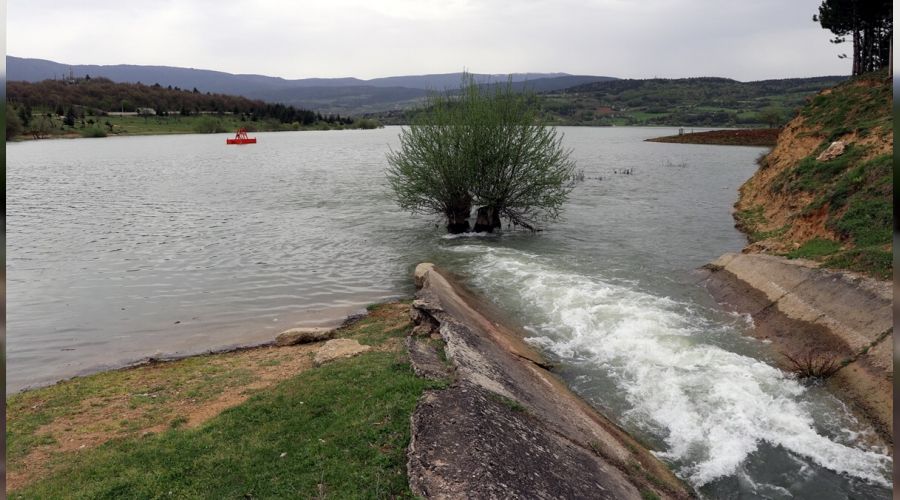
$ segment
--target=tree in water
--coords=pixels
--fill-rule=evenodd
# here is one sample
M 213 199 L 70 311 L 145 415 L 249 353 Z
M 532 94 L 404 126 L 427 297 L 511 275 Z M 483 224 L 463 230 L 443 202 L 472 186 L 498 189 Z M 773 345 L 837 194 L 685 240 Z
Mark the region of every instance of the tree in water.
M 852 40 L 853 49 L 852 66 L 852 74 L 856 75 L 877 70 L 886 66 L 890 63 L 892 32 L 892 2 L 885 0 L 824 0 L 820 6 L 817 14 L 813 16 L 813 20 L 820 23 L 822 27 L 831 31 L 836 37 L 830 40 L 834 44 L 846 43 L 848 35 Z M 838 57 L 845 58 L 847 54 L 842 54 Z
M 501 226 L 501 219 L 535 231 L 539 224 L 556 219 L 573 186 L 574 164 L 555 129 L 539 123 L 535 97 L 531 94 L 514 92 L 510 81 L 505 85 L 478 85 L 470 75 L 464 75 L 462 87 L 458 93 L 432 94 L 424 107 L 400 135 L 400 150 L 388 152 L 387 177 L 401 208 L 417 213 L 439 214 L 445 217 L 448 232 L 491 232 Z M 469 221 L 473 207 L 477 207 L 477 218 L 473 229 Z

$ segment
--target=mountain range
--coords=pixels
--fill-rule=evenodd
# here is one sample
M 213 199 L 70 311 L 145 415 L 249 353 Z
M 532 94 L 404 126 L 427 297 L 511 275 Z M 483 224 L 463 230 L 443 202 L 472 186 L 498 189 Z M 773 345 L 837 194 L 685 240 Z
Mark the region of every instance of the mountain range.
M 116 82 L 155 84 L 209 92 L 237 95 L 330 113 L 359 114 L 409 108 L 422 101 L 429 92 L 458 88 L 463 73 L 393 76 L 366 80 L 351 77 L 290 79 L 254 74 L 234 74 L 211 70 L 165 66 L 121 65 L 70 65 L 47 60 L 6 56 L 7 80 L 36 82 L 48 79 L 64 79 L 70 76 L 81 77 L 104 77 Z M 557 91 L 578 85 L 614 80 L 613 76 L 573 75 L 562 73 L 515 73 L 511 74 L 472 74 L 476 81 L 483 84 L 511 81 L 516 89 L 528 88 L 536 92 Z

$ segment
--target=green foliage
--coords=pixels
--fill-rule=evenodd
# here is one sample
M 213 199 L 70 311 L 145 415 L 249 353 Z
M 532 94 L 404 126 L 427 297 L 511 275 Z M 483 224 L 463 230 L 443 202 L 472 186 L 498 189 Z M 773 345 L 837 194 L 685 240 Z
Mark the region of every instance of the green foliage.
M 60 80 L 47 80 L 35 83 L 19 81 L 7 82 L 7 101 L 21 104 L 28 109 L 56 109 L 56 116 L 70 113 L 64 111 L 63 106 L 74 113 L 82 114 L 86 112 L 97 115 L 113 111 L 132 112 L 139 108 L 154 108 L 158 114 L 168 115 L 170 111 L 178 110 L 181 116 L 189 116 L 204 112 L 223 114 L 227 111 L 236 116 L 242 116 L 252 120 L 273 119 L 282 124 L 298 122 L 305 127 L 318 122 L 325 122 L 333 126 L 349 126 L 354 120 L 335 114 L 323 115 L 312 111 L 276 103 L 269 103 L 233 95 L 197 93 L 177 88 L 165 88 L 159 85 L 145 85 L 138 83 L 116 83 L 104 78 L 91 78 L 65 82 Z
M 864 130 L 869 131 L 873 128 L 891 126 L 889 107 L 885 110 L 884 105 L 892 100 L 891 87 L 882 83 L 887 74 L 885 70 L 856 78 L 852 83 L 835 87 L 830 93 L 817 95 L 802 111 L 806 124 L 818 126 L 821 130 L 819 134 L 832 141 L 847 133 Z M 853 82 L 870 83 L 854 85 Z
M 17 113 L 7 104 L 5 107 L 5 114 L 6 140 L 12 139 L 19 135 L 21 135 L 23 131 L 23 125 L 21 120 Z
M 370 491 L 375 497 L 410 497 L 405 473 L 406 447 L 409 440 L 409 416 L 428 381 L 415 377 L 407 362 L 399 362 L 395 353 L 372 352 L 311 370 L 251 398 L 248 402 L 226 411 L 199 429 L 171 429 L 157 436 L 119 440 L 76 455 L 67 468 L 21 491 L 13 492 L 9 498 L 149 498 L 166 495 L 175 498 L 313 498 L 323 496 L 335 498 L 355 498 Z
M 365 118 L 363 119 L 359 119 L 354 122 L 354 128 L 366 130 L 371 129 L 381 128 L 382 126 L 377 120 L 369 118 Z
M 651 490 L 647 489 L 643 489 L 642 491 L 641 489 L 641 496 L 642 500 L 660 500 L 660 496 Z
M 888 0 L 823 0 L 813 20 L 819 22 L 823 28 L 830 30 L 835 36 L 830 42 L 836 44 L 844 43 L 849 35 L 852 41 L 852 74 L 857 75 L 877 70 L 888 65 L 890 54 L 890 44 L 892 36 L 892 2 Z M 840 54 L 838 58 L 846 58 L 847 54 Z
M 618 80 L 590 83 L 539 96 L 545 119 L 554 124 L 569 125 L 665 125 L 690 127 L 721 126 L 779 126 L 792 117 L 810 95 L 846 80 L 846 76 L 742 82 L 721 78 Z
M 489 208 L 493 216 L 490 222 L 496 228 L 500 216 L 528 228 L 557 217 L 570 190 L 574 166 L 555 129 L 541 125 L 538 120 L 534 95 L 513 92 L 511 84 L 481 87 L 469 76 L 465 76 L 460 94 L 435 94 L 429 97 L 427 106 L 414 117 L 412 125 L 401 133 L 399 150 L 389 152 L 387 178 L 401 207 L 412 212 L 442 214 L 447 218 L 449 230 L 455 232 L 468 230 L 468 221 L 473 203 Z
M 203 116 L 194 126 L 194 131 L 198 133 L 221 133 L 229 131 L 223 126 L 221 121 L 215 118 L 208 116 Z
M 751 234 L 756 232 L 758 226 L 766 223 L 766 219 L 764 215 L 764 207 L 760 205 L 757 205 L 745 210 L 735 212 L 734 216 L 736 223 L 736 227 L 747 234 Z
M 833 254 L 841 249 L 841 244 L 835 241 L 817 238 L 808 241 L 798 248 L 788 253 L 787 257 L 792 259 L 796 258 L 815 259 Z
M 87 138 L 96 138 L 107 137 L 107 133 L 104 129 L 93 127 L 85 128 L 80 131 L 81 136 Z
M 792 192 L 802 191 L 811 192 L 820 192 L 824 187 L 846 171 L 851 166 L 857 163 L 865 153 L 865 148 L 850 144 L 844 153 L 831 160 L 822 162 L 815 159 L 827 144 L 823 143 L 822 147 L 809 156 L 800 161 L 797 166 L 782 173 L 773 185 L 773 189 L 777 192 L 783 191 Z
M 830 226 L 843 237 L 851 239 L 857 246 L 866 246 L 887 244 L 891 242 L 893 214 L 890 200 L 876 199 L 853 198 L 850 203 L 847 210 L 839 219 L 830 221 Z
M 878 279 L 889 280 L 893 278 L 893 255 L 891 251 L 887 251 L 877 247 L 870 247 L 866 248 L 858 248 L 845 251 L 835 255 L 825 260 L 823 264 L 826 268 L 845 269 L 870 275 Z

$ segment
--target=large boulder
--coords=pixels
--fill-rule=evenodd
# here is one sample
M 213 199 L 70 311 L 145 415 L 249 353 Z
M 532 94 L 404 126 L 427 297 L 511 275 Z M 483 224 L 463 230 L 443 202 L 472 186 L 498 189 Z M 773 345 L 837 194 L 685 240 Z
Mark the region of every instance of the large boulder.
M 329 340 L 334 336 L 334 328 L 306 327 L 304 328 L 294 328 L 282 332 L 275 338 L 275 344 L 279 346 L 285 346 Z
M 351 357 L 370 350 L 372 346 L 362 345 L 357 341 L 353 339 L 346 339 L 342 338 L 327 341 L 317 352 L 313 361 L 317 366 L 339 358 Z
M 822 162 L 829 161 L 841 155 L 845 152 L 846 148 L 846 144 L 842 141 L 835 141 L 830 144 L 828 148 L 821 153 L 815 160 Z

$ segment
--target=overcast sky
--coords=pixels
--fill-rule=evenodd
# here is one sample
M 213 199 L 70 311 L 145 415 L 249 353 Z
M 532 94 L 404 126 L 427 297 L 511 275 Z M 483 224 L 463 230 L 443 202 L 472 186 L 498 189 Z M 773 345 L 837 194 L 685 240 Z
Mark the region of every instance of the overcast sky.
M 837 54 L 849 49 L 828 44 L 829 33 L 810 20 L 822 0 L 623 0 L 563 1 L 523 0 L 505 1 L 425 0 L 209 1 L 7 0 L 7 54 L 46 59 L 69 64 L 121 64 L 166 65 L 278 76 L 287 78 L 352 76 L 366 78 L 396 75 L 457 72 L 465 68 L 475 73 L 560 72 L 635 78 L 655 77 L 721 76 L 744 80 L 812 76 L 851 73 L 849 60 L 838 60 Z

